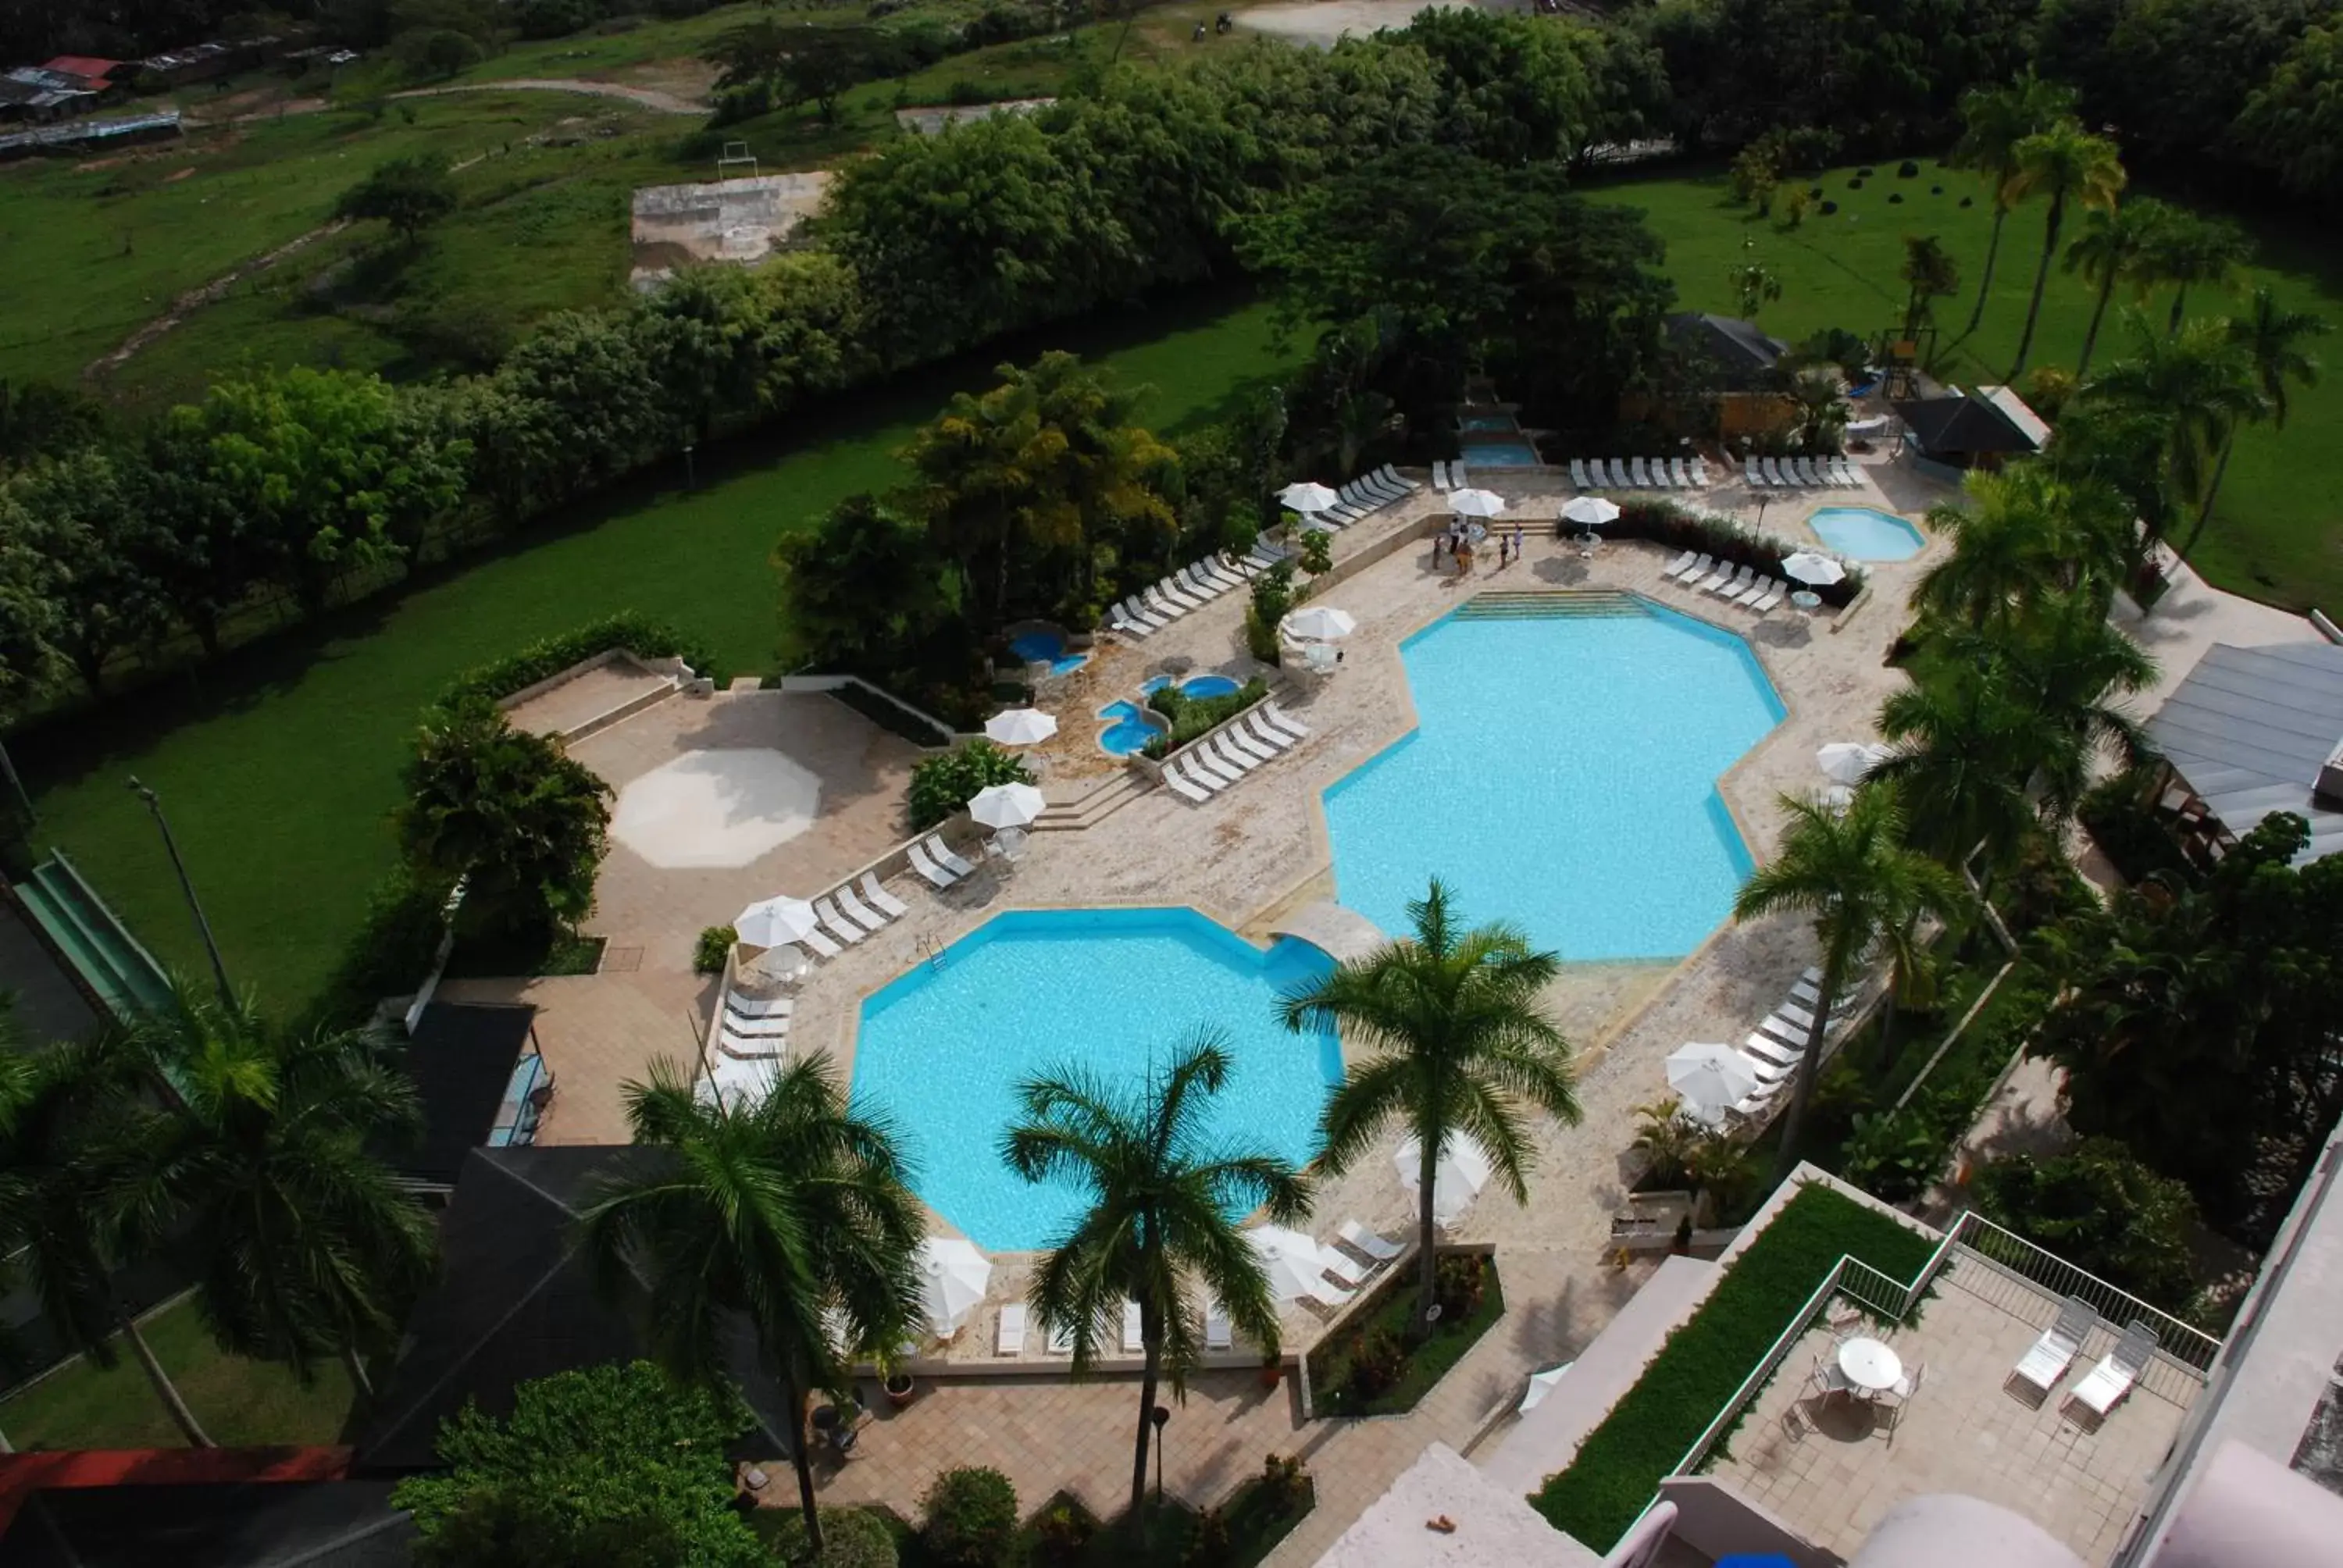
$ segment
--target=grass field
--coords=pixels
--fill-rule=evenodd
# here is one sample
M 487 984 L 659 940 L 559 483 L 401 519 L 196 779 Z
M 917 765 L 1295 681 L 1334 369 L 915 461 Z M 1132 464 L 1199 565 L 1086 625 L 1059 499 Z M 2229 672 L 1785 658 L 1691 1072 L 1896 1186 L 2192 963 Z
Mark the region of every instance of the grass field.
M 1899 317 L 1906 291 L 1897 277 L 1904 234 L 1938 235 L 1963 264 L 1964 294 L 1936 307 L 1949 345 L 1967 320 L 1991 217 L 1979 184 L 1926 159 L 1917 178 L 1896 178 L 1894 164 L 1882 165 L 1859 191 L 1847 188 L 1856 171 L 1844 168 L 1813 180 L 1842 210 L 1788 230 L 1732 204 L 1721 176 L 1601 185 L 1589 194 L 1643 208 L 1668 247 L 1667 266 L 1684 307 L 1737 313 L 1727 275 L 1747 241 L 1784 284 L 1783 298 L 1764 307 L 1760 320 L 1773 334 L 1793 340 L 1834 325 L 1873 337 Z M 2194 561 L 2218 586 L 2295 608 L 2343 606 L 2343 447 L 2328 437 L 2343 424 L 2343 374 L 2329 374 L 2316 389 L 2296 392 L 2287 431 L 2250 427 L 2241 437 L 2214 518 Z M 1942 373 L 1965 385 L 2002 380 L 2014 355 L 2043 237 L 2043 211 L 2032 206 L 2009 218 L 1986 317 L 1976 335 L 1948 353 Z M 2323 314 L 2343 334 L 2343 253 L 2328 236 L 2260 220 L 2247 223 L 2258 252 L 2240 287 L 2266 281 L 2289 306 Z M 2054 267 L 2031 359 L 2035 365 L 2075 365 L 2093 300 L 2084 283 Z M 2217 314 L 2228 306 L 2217 290 L 2197 289 L 2188 302 L 2191 314 Z M 2122 339 L 2111 318 L 2095 357 L 2100 366 L 2120 354 Z M 2343 335 L 2320 350 L 2330 366 L 2343 366 Z M 2148 301 L 2159 324 L 2167 293 Z
M 352 1388 L 339 1362 L 322 1363 L 307 1389 L 286 1366 L 230 1356 L 216 1349 L 192 1305 L 183 1302 L 141 1324 L 145 1337 L 209 1437 L 223 1445 L 287 1443 L 327 1444 L 337 1442 L 352 1402 Z M 0 1430 L 17 1449 L 174 1447 L 185 1441 L 130 1352 L 125 1347 L 111 1371 L 80 1361 L 0 1403 Z
M 317 628 L 264 641 L 216 665 L 11 741 L 42 814 L 35 842 L 63 844 L 147 944 L 171 963 L 198 971 L 204 958 L 157 838 L 123 779 L 133 771 L 159 791 L 237 984 L 257 986 L 272 1011 L 291 1012 L 315 993 L 359 918 L 368 889 L 394 860 L 387 816 L 397 800 L 397 772 L 419 709 L 457 673 L 528 640 L 629 607 L 688 627 L 733 670 L 771 668 L 776 629 L 768 553 L 775 538 L 850 493 L 895 482 L 893 453 L 956 387 L 985 385 L 991 364 L 1060 345 L 1096 355 L 1127 378 L 1157 388 L 1144 417 L 1166 430 L 1214 413 L 1244 386 L 1282 371 L 1295 355 L 1274 339 L 1267 307 L 1193 300 L 1001 347 L 972 361 L 855 399 L 835 417 L 797 417 L 775 440 L 702 457 L 699 490 L 649 485 L 397 598 L 367 604 Z

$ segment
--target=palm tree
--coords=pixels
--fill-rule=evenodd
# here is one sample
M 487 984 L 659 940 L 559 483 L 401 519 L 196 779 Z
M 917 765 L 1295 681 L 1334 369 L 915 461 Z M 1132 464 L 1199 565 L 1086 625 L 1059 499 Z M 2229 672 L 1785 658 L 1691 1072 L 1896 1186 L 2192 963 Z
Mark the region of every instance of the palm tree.
M 1755 253 L 1754 240 L 1745 239 L 1743 261 L 1728 269 L 1728 280 L 1735 292 L 1742 317 L 1755 322 L 1764 303 L 1780 300 L 1784 287 L 1778 276 L 1759 259 Z
M 2092 397 L 2157 419 L 2162 430 L 2162 464 L 2171 490 L 2184 505 L 2204 505 L 2211 496 L 2212 467 L 2240 421 L 2259 417 L 2266 405 L 2248 353 L 2222 320 L 2202 320 L 2187 325 L 2177 337 L 2156 333 L 2137 311 L 2125 315 L 2133 342 L 2133 356 L 2110 367 L 2090 385 Z M 2181 553 L 2184 558 L 2201 531 L 2203 517 Z
M 2068 478 L 2043 463 L 2025 463 L 1998 471 L 1975 470 L 1964 479 L 1964 499 L 1933 507 L 1925 518 L 1931 528 L 1952 537 L 1955 548 L 1926 571 L 1913 592 L 1915 607 L 1943 619 L 1978 628 L 2001 616 L 2019 612 L 2043 593 L 2090 585 L 2104 598 L 2125 580 L 2138 544 L 2130 508 L 2111 487 L 2086 478 Z
M 2069 204 L 2089 210 L 2113 207 L 2127 179 L 2114 143 L 2087 133 L 2071 119 L 2021 140 L 2012 151 L 2016 170 L 2005 189 L 2012 205 L 2039 196 L 2048 202 L 2044 245 L 2016 355 L 2007 379 L 2014 383 L 2027 363 L 2050 267 L 2056 255 Z
M 2141 198 L 2113 207 L 2087 212 L 2081 232 L 2067 249 L 2064 262 L 2066 271 L 2079 274 L 2097 289 L 2094 308 L 2075 373 L 2078 380 L 2086 376 L 2107 306 L 2118 284 L 2128 285 L 2139 295 L 2158 276 L 2156 263 L 2164 229 L 2177 215 L 2177 210 L 2153 198 Z
M 615 1294 L 639 1279 L 654 1354 L 673 1375 L 704 1388 L 731 1390 L 723 1350 L 736 1324 L 746 1322 L 775 1372 L 790 1421 L 791 1448 L 808 1542 L 818 1557 L 823 1543 L 806 1435 L 807 1401 L 814 1389 L 845 1392 L 853 1351 L 898 1346 L 911 1328 L 922 1297 L 915 1259 L 925 1221 L 888 1124 L 850 1107 L 826 1054 L 793 1059 L 762 1096 L 737 1105 L 703 1105 L 669 1061 L 655 1061 L 649 1081 L 623 1086 L 633 1141 L 662 1151 L 667 1158 L 613 1184 L 580 1218 L 581 1230 L 605 1290 Z
M 2304 341 L 2329 331 L 2329 324 L 2317 314 L 2287 309 L 2266 286 L 2256 287 L 2245 316 L 2228 319 L 2228 338 L 2244 355 L 2261 396 L 2260 408 L 2247 418 L 2268 417 L 2276 429 L 2283 429 L 2288 414 L 2289 385 L 2316 386 L 2319 362 L 2303 348 Z M 2192 550 L 2210 518 L 2234 446 L 2238 422 L 2232 421 L 2223 435 L 2220 450 L 2197 517 L 2182 553 Z
M 2168 221 L 2158 227 L 2150 263 L 2155 277 L 2178 285 L 2167 315 L 2166 335 L 2177 335 L 2185 319 L 2187 296 L 2192 284 L 2225 285 L 2250 253 L 2250 245 L 2242 229 L 2227 220 L 2174 208 Z
M 1959 285 L 1958 266 L 1936 236 L 1905 236 L 1905 256 L 1898 276 L 1909 286 L 1902 335 L 1908 339 L 1916 337 L 1921 325 L 1932 317 L 1934 299 L 1956 294 Z
M 362 1032 L 285 1032 L 266 1027 L 247 998 L 232 1005 L 183 981 L 170 1008 L 136 1025 L 131 1038 L 175 1088 L 172 1104 L 141 1109 L 115 1195 L 131 1235 L 146 1245 L 182 1248 L 193 1261 L 198 1311 L 223 1348 L 248 1356 L 287 1362 L 306 1382 L 317 1357 L 340 1357 L 360 1393 L 372 1392 L 362 1355 L 395 1345 L 407 1309 L 435 1267 L 435 1231 L 427 1211 L 370 1151 L 418 1131 L 421 1118 L 412 1081 L 384 1063 Z
M 1931 657 L 1914 684 L 1893 695 L 1883 706 L 1878 728 L 1892 748 L 1866 778 L 1896 786 L 1911 842 L 1949 865 L 1962 865 L 1981 852 L 1987 871 L 2006 859 L 2031 829 L 2034 819 L 2027 784 L 2041 759 L 2055 749 L 2050 724 L 2016 701 L 1997 678 L 1996 668 Z
M 1233 1218 L 1260 1209 L 1280 1223 L 1302 1218 L 1311 1202 L 1311 1187 L 1289 1162 L 1271 1153 L 1234 1151 L 1210 1145 L 1204 1123 L 1210 1096 L 1221 1091 L 1230 1070 L 1230 1058 L 1217 1032 L 1201 1029 L 1140 1094 L 1123 1093 L 1079 1066 L 1030 1081 L 1019 1087 L 1023 1118 L 1002 1136 L 1003 1159 L 1027 1181 L 1071 1181 L 1088 1188 L 1091 1206 L 1043 1259 L 1031 1284 L 1031 1302 L 1041 1322 L 1071 1330 L 1076 1374 L 1092 1366 L 1125 1300 L 1138 1303 L 1144 1358 L 1131 1483 L 1131 1518 L 1141 1518 L 1157 1386 L 1166 1375 L 1177 1398 L 1202 1352 L 1198 1323 L 1186 1308 L 1186 1281 L 1192 1275 L 1222 1303 L 1234 1327 L 1273 1353 L 1278 1339 L 1278 1312 L 1259 1257 Z
M 1477 1141 L 1516 1202 L 1527 1203 L 1526 1174 L 1535 1152 L 1521 1111 L 1524 1102 L 1574 1126 L 1580 1119 L 1569 1044 L 1541 1008 L 1540 994 L 1560 970 L 1555 953 L 1532 950 L 1523 932 L 1506 921 L 1460 930 L 1451 920 L 1449 890 L 1435 878 L 1425 898 L 1408 904 L 1412 934 L 1341 966 L 1316 984 L 1284 997 L 1281 1012 L 1289 1030 L 1338 1026 L 1373 1055 L 1350 1070 L 1325 1107 L 1323 1166 L 1338 1174 L 1364 1156 L 1387 1121 L 1402 1120 L 1420 1145 L 1418 1334 L 1427 1331 L 1434 1299 L 1436 1171 L 1441 1151 L 1453 1133 Z
M 106 1369 L 116 1364 L 115 1335 L 126 1342 L 162 1403 L 191 1446 L 214 1446 L 115 1291 L 116 1231 L 108 1206 L 108 1187 L 127 1143 L 126 1116 L 145 1082 L 145 1059 L 118 1030 L 29 1054 L 9 1018 L 0 1045 L 0 1255 L 8 1258 L 13 1282 L 33 1293 L 59 1343 Z
M 1974 87 L 1965 94 L 1958 106 L 1965 130 L 1946 160 L 1949 166 L 1978 171 L 1985 176 L 1995 204 L 1989 241 L 1972 315 L 1963 331 L 1964 338 L 1977 330 L 1990 292 L 2005 222 L 2014 204 L 2008 189 L 2019 170 L 2014 149 L 2026 138 L 2040 134 L 2072 115 L 2075 95 L 2069 88 L 2039 78 L 2029 72 L 2006 85 Z
M 1904 816 L 1894 788 L 1866 782 L 1841 816 L 1812 800 L 1783 799 L 1790 818 L 1778 853 L 1747 879 L 1735 901 L 1735 919 L 1746 921 L 1785 910 L 1811 913 L 1823 950 L 1822 978 L 1807 1043 L 1795 1071 L 1782 1132 L 1780 1174 L 1785 1175 L 1797 1161 L 1798 1134 L 1811 1100 L 1834 1003 L 1865 953 L 1881 945 L 1894 950 L 1910 943 L 1918 920 L 1926 916 L 1947 917 L 1964 900 L 1960 883 L 1944 866 L 1904 844 Z
M 1796 409 L 1795 431 L 1803 450 L 1815 455 L 1839 451 L 1846 421 L 1846 407 L 1844 401 L 1845 384 L 1837 368 L 1827 366 L 1808 366 L 1795 372 L 1788 380 L 1787 396 Z

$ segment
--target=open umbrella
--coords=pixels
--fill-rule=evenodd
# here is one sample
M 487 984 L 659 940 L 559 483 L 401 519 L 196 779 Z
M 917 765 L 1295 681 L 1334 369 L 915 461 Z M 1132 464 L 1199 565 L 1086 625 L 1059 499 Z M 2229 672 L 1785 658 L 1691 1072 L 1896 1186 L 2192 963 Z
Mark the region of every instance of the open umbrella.
M 1835 742 L 1821 746 L 1816 754 L 1816 761 L 1822 772 L 1834 783 L 1850 786 L 1859 784 L 1874 767 L 1891 754 L 1890 747 L 1873 743 Z
M 939 1336 L 950 1337 L 985 1299 L 992 1270 L 988 1257 L 970 1241 L 955 1238 L 928 1237 L 918 1249 L 917 1262 L 921 1274 L 923 1306 L 930 1326 Z
M 986 787 L 970 800 L 968 808 L 972 819 L 980 825 L 997 829 L 1027 827 L 1039 816 L 1047 803 L 1041 790 L 1029 783 L 1014 782 Z
M 739 940 L 751 946 L 769 948 L 797 940 L 818 928 L 818 920 L 812 906 L 805 900 L 782 894 L 748 906 L 732 922 Z
M 1537 1407 L 1568 1372 L 1572 1363 L 1564 1363 L 1533 1372 L 1528 1381 L 1528 1385 L 1517 1407 L 1517 1413 L 1526 1414 Z
M 1275 1225 L 1263 1225 L 1247 1230 L 1243 1234 L 1262 1262 L 1272 1297 L 1282 1302 L 1305 1295 L 1315 1296 L 1330 1288 L 1323 1277 L 1326 1262 L 1321 1244 L 1305 1233 Z
M 1722 1121 L 1725 1112 L 1754 1091 L 1759 1082 L 1749 1060 L 1725 1044 L 1695 1042 L 1684 1045 L 1664 1060 L 1668 1085 L 1681 1098 L 1687 1112 L 1703 1124 L 1713 1126 Z
M 1003 710 L 986 721 L 985 733 L 988 739 L 1003 745 L 1028 745 L 1048 739 L 1057 732 L 1058 725 L 1054 717 L 1035 709 L 1024 708 Z
M 1284 618 L 1283 630 L 1297 639 L 1315 641 L 1341 639 L 1355 629 L 1355 619 L 1348 613 L 1332 607 L 1312 606 L 1292 612 Z
M 1473 1201 L 1493 1172 L 1492 1161 L 1478 1142 L 1464 1133 L 1452 1133 L 1444 1142 L 1436 1163 L 1433 1207 L 1434 1220 L 1443 1225 L 1453 1222 Z M 1422 1160 L 1421 1141 L 1413 1134 L 1402 1143 L 1393 1161 L 1403 1185 L 1413 1192 L 1417 1189 Z
M 1470 517 L 1494 518 L 1503 510 L 1507 504 L 1503 498 L 1492 492 L 1477 488 L 1467 488 L 1453 492 L 1448 498 L 1450 509 L 1456 514 Z
M 1616 504 L 1599 497 L 1581 496 L 1573 498 L 1562 507 L 1560 515 L 1564 520 L 1581 524 L 1590 528 L 1602 526 L 1617 519 L 1623 513 Z
M 1815 551 L 1803 550 L 1791 554 L 1783 561 L 1781 568 L 1785 575 L 1802 583 L 1813 586 L 1829 586 L 1842 581 L 1845 576 L 1845 567 L 1834 558 Z
M 1342 498 L 1337 492 L 1322 485 L 1312 482 L 1303 481 L 1288 485 L 1277 493 L 1278 499 L 1286 508 L 1303 514 L 1319 512 L 1337 504 Z

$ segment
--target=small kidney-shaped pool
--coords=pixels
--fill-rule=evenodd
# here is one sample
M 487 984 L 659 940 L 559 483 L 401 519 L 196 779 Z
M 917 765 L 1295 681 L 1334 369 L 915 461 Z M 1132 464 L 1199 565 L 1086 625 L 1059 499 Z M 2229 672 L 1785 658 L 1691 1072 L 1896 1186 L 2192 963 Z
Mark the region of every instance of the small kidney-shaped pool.
M 1843 555 L 1864 560 L 1901 561 L 1917 555 L 1925 547 L 1926 539 L 1917 528 L 1899 516 L 1869 507 L 1826 507 L 1819 509 L 1808 519 L 1811 529 L 1827 547 Z

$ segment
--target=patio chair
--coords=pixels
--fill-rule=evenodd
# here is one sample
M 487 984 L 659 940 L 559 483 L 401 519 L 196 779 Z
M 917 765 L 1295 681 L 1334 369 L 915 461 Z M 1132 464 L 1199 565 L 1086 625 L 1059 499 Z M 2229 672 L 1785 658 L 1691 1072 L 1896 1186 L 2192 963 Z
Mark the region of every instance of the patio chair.
M 1433 465 L 1433 484 L 1436 491 L 1445 493 L 1453 487 L 1450 479 L 1448 463 L 1444 460 L 1435 460 Z
M 974 867 L 953 852 L 939 834 L 931 834 L 921 842 L 923 847 L 938 864 L 960 877 L 967 877 L 973 872 Z
M 1584 491 L 1591 487 L 1587 479 L 1584 460 L 1579 457 L 1574 457 L 1569 460 L 1569 468 L 1573 488 Z
M 1808 1381 L 1824 1402 L 1836 1395 L 1852 1395 L 1855 1386 L 1840 1367 L 1835 1353 L 1818 1352 Z
M 1672 568 L 1664 575 L 1688 585 L 1704 577 L 1715 566 L 1714 557 L 1704 552 L 1679 568 Z
M 1636 487 L 1654 487 L 1646 467 L 1645 459 L 1640 456 L 1630 459 L 1630 476 Z
M 2087 1334 L 2098 1320 L 2096 1311 L 2081 1298 L 2068 1297 L 2053 1325 L 2043 1332 L 2013 1369 L 2006 1384 L 2021 1384 L 2035 1391 L 2037 1406 L 2071 1365 Z
M 908 906 L 885 890 L 874 872 L 865 872 L 858 885 L 862 897 L 870 905 L 890 920 L 900 919 L 908 913 Z
M 857 898 L 850 885 L 842 884 L 835 890 L 834 897 L 838 908 L 851 922 L 870 932 L 880 931 L 888 923 L 889 918 L 868 908 Z
M 1001 1356 L 1019 1356 L 1022 1354 L 1027 1327 L 1027 1306 L 1021 1302 L 1004 1304 L 1000 1312 L 997 1324 L 995 1353 Z
M 1770 578 L 1765 580 L 1765 590 L 1762 596 L 1745 602 L 1745 606 L 1753 614 L 1763 616 L 1778 606 L 1789 590 L 1781 579 Z
M 1401 1256 L 1404 1250 L 1403 1245 L 1389 1241 L 1354 1219 L 1343 1222 L 1337 1231 L 1338 1241 L 1377 1263 L 1389 1263 Z
M 1694 481 L 1682 457 L 1670 458 L 1669 468 L 1674 485 L 1679 487 L 1688 488 L 1693 487 Z
M 1178 795 L 1194 804 L 1203 804 L 1211 799 L 1211 792 L 1192 782 L 1183 772 L 1168 768 L 1163 770 L 1162 775 L 1166 786 Z
M 837 958 L 845 950 L 838 943 L 832 940 L 820 930 L 809 929 L 799 935 L 797 940 L 823 959 Z
M 1696 455 L 1690 461 L 1690 469 L 1694 487 L 1701 488 L 1707 488 L 1711 482 L 1704 458 Z
M 2061 1414 L 2074 1420 L 2077 1406 L 2091 1412 L 2094 1426 L 2125 1398 L 2155 1353 L 2159 1342 L 2153 1327 L 2144 1321 L 2135 1321 L 2124 1332 L 2116 1346 L 2071 1390 Z
M 1892 1388 L 1875 1396 L 1871 1402 L 1873 1414 L 1872 1435 L 1885 1435 L 1888 1446 L 1892 1449 L 1895 1433 L 1910 1402 L 1922 1387 L 1926 1364 L 1915 1362 Z
M 860 928 L 842 915 L 829 898 L 814 900 L 812 906 L 822 929 L 850 946 L 860 941 L 866 933 Z
M 1771 482 L 1761 473 L 1757 458 L 1753 456 L 1745 458 L 1745 478 L 1751 487 L 1767 487 Z
M 1401 474 L 1394 465 L 1387 463 L 1377 471 L 1379 476 L 1400 491 L 1403 496 L 1412 494 L 1421 487 L 1418 483 Z
M 959 879 L 931 860 L 917 842 L 909 846 L 907 851 L 909 861 L 915 872 L 939 890 L 950 888 Z

